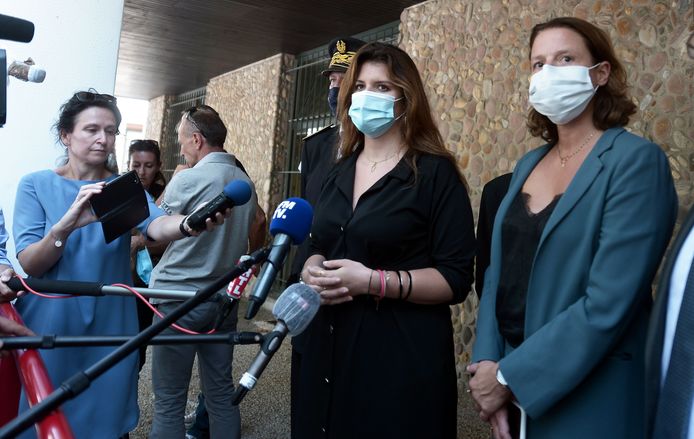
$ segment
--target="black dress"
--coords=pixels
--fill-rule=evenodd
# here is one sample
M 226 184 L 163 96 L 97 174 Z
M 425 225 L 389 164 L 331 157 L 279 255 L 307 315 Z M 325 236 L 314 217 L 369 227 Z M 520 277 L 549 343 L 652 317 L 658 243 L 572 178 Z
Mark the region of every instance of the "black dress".
M 449 304 L 421 305 L 394 299 L 382 299 L 378 305 L 372 296 L 359 295 L 351 302 L 321 308 L 308 331 L 300 379 L 300 396 L 296 410 L 297 437 L 304 439 L 319 438 L 456 438 L 457 384 L 454 359 L 453 334 Z M 352 206 L 355 165 L 358 152 L 335 166 L 328 177 L 316 208 L 312 232 L 312 250 L 330 259 L 346 258 L 360 262 L 368 267 L 389 270 L 412 270 L 430 267 L 436 268 L 449 284 L 454 294 L 453 303 L 462 301 L 471 288 L 475 245 L 472 214 L 469 199 L 452 163 L 442 157 L 423 155 L 417 161 L 418 172 L 416 184 L 412 169 L 403 161 L 364 193 L 353 212 Z

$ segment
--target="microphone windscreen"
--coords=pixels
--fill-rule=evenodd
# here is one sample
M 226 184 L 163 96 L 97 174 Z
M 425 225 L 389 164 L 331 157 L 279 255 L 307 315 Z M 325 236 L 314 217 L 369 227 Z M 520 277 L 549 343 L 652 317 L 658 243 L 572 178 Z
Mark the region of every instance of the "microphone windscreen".
M 32 66 L 29 68 L 28 75 L 28 81 L 36 83 L 40 83 L 44 81 L 46 76 L 46 71 L 40 68 L 34 67 L 36 66 Z
M 27 43 L 33 39 L 34 33 L 34 25 L 32 22 L 22 19 L 0 14 L 0 39 L 8 40 Z
M 234 205 L 242 205 L 246 203 L 250 200 L 252 193 L 250 185 L 244 180 L 233 180 L 225 186 L 223 191 L 226 197 L 233 201 Z
M 309 233 L 311 226 L 313 215 L 313 210 L 310 204 L 306 201 L 300 198 L 289 198 L 279 204 L 273 215 L 269 228 L 270 234 L 274 236 L 280 233 L 286 234 L 292 239 L 292 243 L 296 245 L 300 244 L 305 240 Z
M 273 308 L 273 314 L 278 320 L 282 320 L 287 326 L 290 335 L 294 336 L 303 332 L 312 320 L 320 307 L 320 295 L 307 285 L 300 283 L 296 283 L 288 287 L 280 296 L 277 300 Z

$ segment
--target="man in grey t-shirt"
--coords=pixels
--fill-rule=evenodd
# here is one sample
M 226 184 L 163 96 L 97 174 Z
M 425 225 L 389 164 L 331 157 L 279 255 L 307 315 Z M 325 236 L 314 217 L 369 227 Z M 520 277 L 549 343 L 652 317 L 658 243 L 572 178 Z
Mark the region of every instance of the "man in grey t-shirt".
M 154 416 L 150 438 L 185 437 L 184 419 L 188 389 L 194 358 L 198 355 L 201 382 L 210 419 L 210 430 L 212 437 L 238 438 L 240 434 L 240 417 L 238 408 L 232 405 L 233 384 L 231 370 L 233 346 L 221 344 L 201 344 L 197 345 L 162 345 L 153 347 L 152 365 L 153 387 L 155 397 Z M 218 113 L 209 106 L 198 106 L 185 111 L 178 126 L 178 140 L 186 163 L 191 167 L 176 174 L 166 188 L 160 207 L 168 213 L 189 214 L 202 203 L 213 198 L 222 192 L 225 185 L 231 180 L 242 179 L 253 185 L 249 178 L 237 165 L 234 156 L 223 149 L 227 131 Z M 150 288 L 197 290 L 204 288 L 229 271 L 243 254 L 247 253 L 249 230 L 254 219 L 257 197 L 253 188 L 251 200 L 242 206 L 236 206 L 223 225 L 194 239 L 185 238 L 170 244 L 152 273 Z M 213 298 L 195 308 L 177 321 L 178 325 L 197 332 L 207 332 L 212 328 L 219 313 L 220 302 Z M 235 331 L 237 320 L 237 306 L 218 329 L 218 333 Z M 166 315 L 181 303 L 163 299 L 152 299 L 159 311 Z M 177 330 L 170 328 L 162 333 L 176 334 Z

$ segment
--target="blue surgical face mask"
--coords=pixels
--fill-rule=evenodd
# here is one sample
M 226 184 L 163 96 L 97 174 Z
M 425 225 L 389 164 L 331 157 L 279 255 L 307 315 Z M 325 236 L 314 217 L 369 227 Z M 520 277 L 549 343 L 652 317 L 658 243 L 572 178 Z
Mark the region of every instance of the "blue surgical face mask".
M 136 265 L 136 269 L 137 273 L 140 278 L 144 283 L 149 284 L 151 274 L 153 267 L 152 263 L 151 258 L 147 249 L 146 248 L 141 250 L 137 254 Z
M 337 112 L 338 101 L 339 87 L 334 87 L 329 89 L 328 96 L 328 104 L 330 108 L 332 116 L 336 116 Z
M 372 138 L 377 138 L 387 132 L 390 128 L 404 113 L 396 118 L 394 114 L 394 103 L 404 97 L 396 99 L 392 96 L 387 94 L 368 91 L 353 92 L 352 97 L 352 102 L 348 113 L 356 128 L 366 136 Z

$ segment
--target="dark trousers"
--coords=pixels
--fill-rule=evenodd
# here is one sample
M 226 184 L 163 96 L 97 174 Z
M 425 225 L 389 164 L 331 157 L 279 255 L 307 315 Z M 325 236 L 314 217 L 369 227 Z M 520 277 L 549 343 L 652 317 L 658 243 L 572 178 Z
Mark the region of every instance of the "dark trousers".
M 209 418 L 205 404 L 205 399 L 204 395 L 201 391 L 198 396 L 198 401 L 195 413 L 195 418 L 194 422 L 188 430 L 187 433 L 193 436 L 197 439 L 209 439 Z

